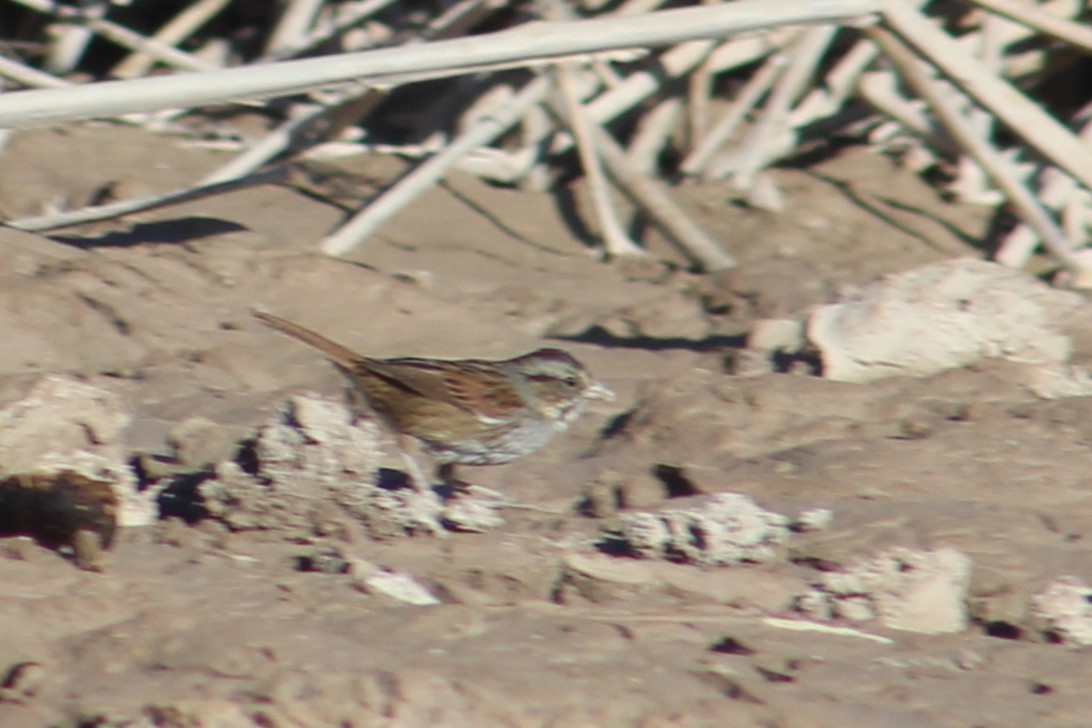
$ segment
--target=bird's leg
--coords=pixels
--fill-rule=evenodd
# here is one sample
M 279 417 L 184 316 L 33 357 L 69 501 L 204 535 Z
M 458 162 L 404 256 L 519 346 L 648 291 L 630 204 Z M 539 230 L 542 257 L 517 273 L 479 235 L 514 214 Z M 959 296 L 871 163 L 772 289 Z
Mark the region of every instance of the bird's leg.
M 458 478 L 455 473 L 456 463 L 441 463 L 437 469 L 437 475 L 441 482 L 449 488 L 453 497 L 457 495 L 476 496 L 482 497 L 492 500 L 497 504 L 506 506 L 513 503 L 507 496 L 496 490 L 468 482 Z
M 411 444 L 408 437 L 401 435 L 396 436 L 398 449 L 408 472 L 407 474 L 415 490 L 423 494 L 433 492 L 429 480 L 414 457 L 410 453 Z
M 460 493 L 467 493 L 475 486 L 458 478 L 455 473 L 456 467 L 456 463 L 440 463 L 437 468 L 437 476 L 443 484 L 449 488 L 453 496 Z
M 435 536 L 446 535 L 447 533 L 438 516 L 442 509 L 442 504 L 436 492 L 432 489 L 428 479 L 409 451 L 410 442 L 406 436 L 396 435 L 396 441 L 399 451 L 407 470 L 407 474 L 414 489 L 420 498 L 419 503 L 424 510 L 417 513 L 417 521 Z

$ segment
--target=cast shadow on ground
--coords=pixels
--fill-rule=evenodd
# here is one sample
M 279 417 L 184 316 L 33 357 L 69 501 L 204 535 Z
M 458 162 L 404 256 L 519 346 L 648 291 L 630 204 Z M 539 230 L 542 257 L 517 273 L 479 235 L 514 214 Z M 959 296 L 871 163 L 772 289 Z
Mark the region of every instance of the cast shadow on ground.
M 97 236 L 63 235 L 54 235 L 49 237 L 54 241 L 83 249 L 90 249 L 102 247 L 129 247 L 141 244 L 182 244 L 229 233 L 245 231 L 249 229 L 235 222 L 216 218 L 197 216 L 190 216 L 176 219 L 136 224 L 126 230 L 109 231 Z
M 594 326 L 577 335 L 552 337 L 558 340 L 591 344 L 607 348 L 643 349 L 653 351 L 680 349 L 698 352 L 712 352 L 745 348 L 747 338 L 743 335 L 713 335 L 703 339 L 663 338 L 645 336 L 621 337 L 611 333 L 598 326 Z
M 827 184 L 840 192 L 849 201 L 857 207 L 903 233 L 916 239 L 928 247 L 945 255 L 968 255 L 972 250 L 983 251 L 983 241 L 935 215 L 917 207 L 878 195 L 873 195 L 870 199 L 856 188 L 854 184 L 817 172 L 805 170 L 810 176 Z M 899 211 L 919 216 L 943 228 L 962 243 L 968 246 L 968 250 L 953 250 L 950 245 L 942 245 L 925 234 L 899 221 L 883 206 Z

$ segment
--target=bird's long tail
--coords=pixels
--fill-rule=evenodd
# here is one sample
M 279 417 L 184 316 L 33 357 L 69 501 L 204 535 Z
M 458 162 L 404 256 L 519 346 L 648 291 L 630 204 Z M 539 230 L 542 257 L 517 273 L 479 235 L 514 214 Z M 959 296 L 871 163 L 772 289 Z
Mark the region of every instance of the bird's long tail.
M 320 351 L 337 364 L 346 368 L 350 368 L 362 358 L 359 354 L 338 343 L 331 340 L 305 327 L 274 315 L 261 311 L 254 311 L 253 316 L 266 325 L 299 340 Z

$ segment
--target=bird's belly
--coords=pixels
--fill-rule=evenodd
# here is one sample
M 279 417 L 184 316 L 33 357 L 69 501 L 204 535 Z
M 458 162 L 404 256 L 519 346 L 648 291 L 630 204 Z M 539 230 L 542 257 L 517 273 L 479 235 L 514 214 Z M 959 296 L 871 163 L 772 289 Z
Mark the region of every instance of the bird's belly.
M 462 437 L 439 440 L 418 436 L 426 451 L 439 462 L 485 465 L 500 464 L 513 461 L 538 451 L 548 443 L 557 431 L 549 422 L 533 422 L 513 427 L 510 423 L 492 427 L 482 427 L 480 432 Z

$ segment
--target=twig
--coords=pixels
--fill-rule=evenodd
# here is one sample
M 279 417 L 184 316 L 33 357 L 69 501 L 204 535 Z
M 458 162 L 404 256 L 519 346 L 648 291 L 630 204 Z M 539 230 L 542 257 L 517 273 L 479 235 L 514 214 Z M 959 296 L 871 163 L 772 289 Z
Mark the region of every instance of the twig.
M 734 188 L 743 191 L 750 189 L 759 170 L 782 153 L 780 143 L 774 151 L 778 136 L 789 131 L 787 120 L 790 107 L 799 97 L 837 31 L 835 27 L 810 28 L 794 44 L 789 53 L 791 59 L 784 73 L 777 81 L 758 121 L 752 129 L 739 155 L 735 156 L 735 164 L 732 170 Z
M 382 102 L 388 93 L 385 89 L 364 85 L 333 95 L 327 102 L 296 109 L 293 117 L 238 157 L 206 177 L 203 183 L 212 183 L 235 178 L 252 172 L 287 150 L 303 136 L 327 120 L 323 133 L 326 138 L 334 135 L 352 121 L 358 121 Z M 490 0 L 464 0 L 432 20 L 425 31 L 432 37 L 442 37 L 460 32 L 482 20 L 498 4 Z M 412 40 L 408 45 L 415 45 L 420 41 Z M 337 122 L 327 122 L 335 117 Z
M 290 93 L 329 84 L 401 74 L 446 71 L 471 64 L 499 63 L 632 47 L 669 45 L 700 38 L 717 38 L 745 31 L 802 23 L 823 23 L 857 20 L 879 10 L 884 0 L 782 0 L 774 5 L 765 0 L 741 0 L 728 4 L 667 10 L 634 17 L 610 17 L 568 22 L 532 23 L 512 30 L 409 47 L 400 47 L 200 73 L 99 83 L 65 89 L 40 89 L 0 95 L 0 126 L 18 126 L 212 103 Z M 17 0 L 25 3 L 45 0 Z
M 774 53 L 755 73 L 742 88 L 730 107 L 726 109 L 711 129 L 681 165 L 680 170 L 687 175 L 694 176 L 699 175 L 713 156 L 732 135 L 746 117 L 765 96 L 787 66 L 789 60 L 787 56 L 781 53 Z
M 0 55 L 0 76 L 10 78 L 26 86 L 46 88 L 59 88 L 72 86 L 70 82 L 45 72 L 26 65 Z
M 68 73 L 75 69 L 93 37 L 93 33 L 80 22 L 63 24 L 56 28 L 58 36 L 51 48 L 44 65 L 47 70 L 60 75 Z M 110 9 L 110 0 L 97 0 L 83 10 L 64 8 L 82 20 L 100 20 Z M 47 8 L 41 11 L 60 16 L 60 8 Z
M 81 32 L 90 31 L 128 49 L 144 53 L 165 64 L 185 70 L 198 71 L 215 71 L 214 67 L 189 54 L 134 32 L 118 24 L 101 18 L 102 13 L 89 14 L 66 6 L 61 6 L 46 0 L 11 0 L 20 4 L 43 13 L 55 15 L 70 22 L 78 24 Z M 104 85 L 135 83 L 138 81 L 116 81 L 103 84 L 95 84 L 73 87 L 70 93 L 79 89 L 83 90 Z M 145 82 L 169 80 L 165 79 L 141 79 Z M 68 69 L 57 69 L 60 73 Z
M 274 52 L 297 43 L 306 36 L 307 32 L 313 26 L 325 0 L 289 0 L 281 13 L 280 18 L 268 39 L 266 47 L 267 52 Z
M 1064 41 L 1092 53 L 1092 29 L 1084 25 L 1065 20 L 1045 12 L 1033 5 L 1006 0 L 970 0 L 973 4 L 1026 26 L 1037 32 Z
M 977 136 L 973 128 L 952 103 L 948 94 L 942 91 L 937 80 L 928 73 L 910 51 L 890 30 L 876 26 L 865 31 L 881 49 L 900 74 L 929 105 L 936 116 L 952 136 L 982 167 L 1006 195 L 1020 217 L 1040 235 L 1045 245 L 1066 268 L 1081 270 L 1081 263 L 1057 226 L 1028 189 L 1017 180 L 1003 157 L 984 139 Z
M 795 128 L 803 127 L 818 119 L 832 115 L 843 106 L 849 95 L 853 93 L 861 76 L 875 60 L 879 53 L 874 44 L 867 40 L 862 40 L 855 44 L 826 75 L 822 88 L 818 87 L 811 90 L 790 114 L 790 125 Z
M 175 46 L 201 27 L 229 4 L 232 0 L 199 0 L 179 13 L 161 28 L 150 40 L 168 46 Z M 135 52 L 124 59 L 111 71 L 114 77 L 121 79 L 138 77 L 147 72 L 158 60 L 144 52 Z
M 736 261 L 711 238 L 684 212 L 672 201 L 666 188 L 654 179 L 643 175 L 632 164 L 622 148 L 608 132 L 593 126 L 593 132 L 601 155 L 611 176 L 622 190 L 651 215 L 652 219 L 677 245 L 680 251 L 703 271 L 713 271 L 736 267 Z
M 240 179 L 209 185 L 202 185 L 145 198 L 134 199 L 31 218 L 6 222 L 8 226 L 26 231 L 37 232 L 67 227 L 84 223 L 109 219 L 137 212 L 150 210 L 213 196 L 248 187 L 279 181 L 287 175 L 283 169 L 276 169 Z
M 366 0 L 352 8 L 344 10 L 335 23 L 326 28 L 316 29 L 302 37 L 295 43 L 271 50 L 258 59 L 257 63 L 267 63 L 286 60 L 297 56 L 337 37 L 393 3 L 396 0 Z
M 337 256 L 343 255 L 357 246 L 380 226 L 407 206 L 422 193 L 444 177 L 447 171 L 460 157 L 479 146 L 488 144 L 515 124 L 528 108 L 544 101 L 549 88 L 549 81 L 543 77 L 538 77 L 525 86 L 515 98 L 454 140 L 442 151 L 416 168 L 371 202 L 344 225 L 321 242 L 321 249 L 325 254 Z
M 627 154 L 635 167 L 647 175 L 657 175 L 659 160 L 664 148 L 668 144 L 683 106 L 681 99 L 672 97 L 663 100 L 639 119 L 629 144 Z
M 1088 192 L 1081 189 L 1073 178 L 1054 167 L 1049 167 L 1042 172 L 1038 199 L 1050 209 L 1064 209 L 1063 222 L 1065 233 L 1074 249 L 1083 245 L 1088 233 L 1080 223 L 1086 220 Z M 994 256 L 997 261 L 1014 268 L 1024 266 L 1041 240 L 1036 231 L 1026 223 L 1021 223 L 1003 239 Z M 1079 137 L 1088 144 L 1092 144 L 1092 121 L 1085 121 Z
M 619 220 L 618 215 L 610 196 L 610 188 L 603 171 L 592 127 L 581 105 L 573 66 L 569 64 L 559 64 L 556 71 L 556 79 L 563 101 L 563 113 L 558 115 L 567 119 L 569 128 L 576 140 L 579 157 L 586 177 L 593 206 L 599 223 L 605 251 L 609 256 L 639 256 L 644 254 L 643 250 L 629 238 Z
M 920 52 L 960 89 L 1005 123 L 1013 132 L 1080 181 L 1087 187 L 1092 188 L 1092 151 L 1059 122 L 1005 81 L 989 73 L 955 41 L 916 12 L 893 1 L 885 7 L 884 20 L 891 31 Z

